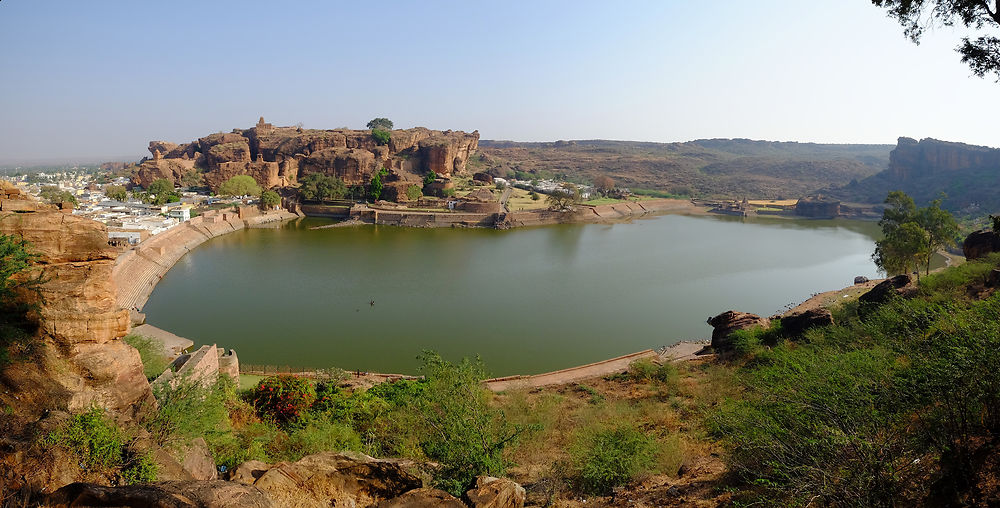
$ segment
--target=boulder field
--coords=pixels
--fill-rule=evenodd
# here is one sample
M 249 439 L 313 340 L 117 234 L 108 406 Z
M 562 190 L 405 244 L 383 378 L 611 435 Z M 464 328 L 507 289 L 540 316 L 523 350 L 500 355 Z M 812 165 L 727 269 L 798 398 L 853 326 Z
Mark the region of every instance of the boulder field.
M 209 135 L 192 142 L 180 145 L 164 141 L 151 141 L 148 148 L 153 158 L 142 161 L 134 173 L 132 183 L 145 187 L 157 179 L 166 179 L 178 185 L 188 173 L 204 171 L 204 182 L 214 190 L 231 177 L 238 175 L 250 175 L 264 188 L 290 186 L 311 172 L 340 177 L 347 185 L 367 184 L 378 169 L 386 168 L 390 171 L 385 183 L 387 188 L 404 187 L 421 181 L 423 175 L 432 171 L 441 177 L 465 173 L 469 155 L 478 149 L 479 132 L 437 131 L 421 127 L 391 131 L 388 143 L 380 146 L 369 130 L 334 129 L 330 130 L 304 129 L 300 127 L 275 127 L 261 119 L 254 127 Z

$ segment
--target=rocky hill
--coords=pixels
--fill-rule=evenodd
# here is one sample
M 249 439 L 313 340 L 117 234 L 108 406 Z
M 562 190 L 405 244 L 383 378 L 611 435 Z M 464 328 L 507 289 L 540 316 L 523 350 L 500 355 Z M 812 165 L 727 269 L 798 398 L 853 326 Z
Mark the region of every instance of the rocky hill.
M 479 155 L 470 160 L 470 166 L 500 176 L 513 176 L 545 178 L 562 175 L 571 180 L 590 181 L 601 175 L 611 176 L 619 185 L 633 188 L 654 189 L 681 194 L 716 196 L 749 196 L 761 198 L 796 198 L 824 187 L 845 185 L 853 180 L 866 178 L 884 169 L 888 163 L 891 145 L 845 145 L 759 141 L 743 139 L 710 139 L 679 143 L 658 143 L 598 140 L 560 141 L 549 143 L 529 143 L 482 140 Z
M 889 191 L 902 190 L 921 203 L 940 197 L 941 193 L 945 194 L 944 207 L 964 215 L 982 215 L 1000 210 L 1000 195 L 996 191 L 1000 178 L 1000 149 L 944 141 L 928 138 L 919 141 L 901 136 L 895 149 L 891 152 L 889 164 L 886 170 L 828 193 L 845 200 L 876 203 L 881 202 Z
M 348 186 L 368 183 L 375 171 L 383 167 L 390 170 L 386 185 L 387 189 L 404 186 L 420 181 L 423 174 L 432 171 L 443 176 L 464 172 L 469 155 L 478 148 L 479 132 L 437 131 L 420 127 L 391 131 L 388 143 L 380 145 L 369 130 L 336 129 L 332 130 L 303 129 L 299 127 L 275 127 L 261 119 L 254 127 L 209 135 L 185 144 L 157 141 L 151 141 L 148 148 L 153 157 L 142 162 L 133 174 L 132 183 L 145 187 L 155 180 L 164 178 L 179 185 L 191 173 L 203 173 L 203 181 L 214 190 L 232 176 L 243 174 L 253 176 L 262 187 L 269 188 L 294 185 L 299 178 L 311 173 L 320 173 L 340 177 Z

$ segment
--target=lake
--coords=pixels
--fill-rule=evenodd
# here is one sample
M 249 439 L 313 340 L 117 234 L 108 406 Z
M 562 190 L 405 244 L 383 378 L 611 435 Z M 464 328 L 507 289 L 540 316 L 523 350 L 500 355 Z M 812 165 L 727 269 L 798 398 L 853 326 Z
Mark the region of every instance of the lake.
M 666 215 L 614 225 L 578 224 L 499 231 L 480 229 L 411 229 L 382 226 L 358 226 L 312 230 L 307 227 L 330 223 L 319 219 L 303 219 L 272 229 L 248 229 L 210 240 L 181 259 L 158 284 L 144 309 L 149 323 L 204 344 L 234 348 L 244 363 L 402 373 L 415 373 L 420 350 L 432 349 L 449 359 L 480 355 L 494 375 L 529 374 L 559 369 L 687 340 L 711 337 L 706 318 L 731 309 L 769 316 L 816 293 L 849 286 L 856 275 L 879 276 L 870 258 L 879 230 L 876 223 L 844 220 L 801 220 L 784 218 Z

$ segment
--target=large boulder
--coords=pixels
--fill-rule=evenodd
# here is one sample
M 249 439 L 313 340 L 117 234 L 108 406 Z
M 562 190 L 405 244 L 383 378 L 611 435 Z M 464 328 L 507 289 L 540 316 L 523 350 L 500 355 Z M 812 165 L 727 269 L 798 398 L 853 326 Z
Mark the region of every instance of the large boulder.
M 306 456 L 295 463 L 283 462 L 271 466 L 257 462 L 242 465 L 233 475 L 233 481 L 254 485 L 266 494 L 277 507 L 371 506 L 382 501 L 398 497 L 407 492 L 422 486 L 420 478 L 409 472 L 405 463 L 386 460 L 379 460 L 360 454 L 352 455 L 330 452 Z
M 967 259 L 972 260 L 983 257 L 994 252 L 1000 252 L 1000 234 L 990 230 L 978 230 L 968 235 L 963 243 L 963 254 Z
M 913 283 L 912 278 L 906 274 L 902 274 L 887 279 L 873 287 L 871 290 L 861 295 L 858 299 L 863 306 L 876 306 L 885 303 L 895 296 L 907 296 L 911 295 L 916 291 L 916 287 Z
M 441 490 L 430 488 L 420 488 L 408 492 L 400 496 L 388 500 L 384 500 L 378 503 L 377 508 L 468 508 L 462 501 L 448 493 Z
M 819 326 L 823 326 L 832 325 L 834 322 L 832 314 L 829 309 L 821 308 L 814 308 L 803 311 L 791 313 L 784 316 L 780 319 L 782 334 L 788 337 L 797 337 L 802 335 L 807 329 Z
M 708 319 L 706 322 L 714 328 L 712 336 L 711 347 L 716 351 L 725 351 L 732 348 L 732 344 L 730 340 L 730 336 L 734 331 L 756 327 L 770 327 L 770 319 L 753 314 L 730 310 Z
M 472 489 L 466 492 L 464 497 L 470 507 L 475 508 L 523 508 L 526 496 L 526 491 L 522 486 L 508 479 L 485 476 L 478 476 L 475 481 Z
M 151 484 L 111 487 L 85 483 L 75 483 L 62 487 L 47 497 L 43 505 L 51 507 L 83 507 L 184 508 L 268 508 L 274 505 L 263 493 L 254 487 L 236 483 L 216 480 L 217 481 L 177 481 L 157 482 Z

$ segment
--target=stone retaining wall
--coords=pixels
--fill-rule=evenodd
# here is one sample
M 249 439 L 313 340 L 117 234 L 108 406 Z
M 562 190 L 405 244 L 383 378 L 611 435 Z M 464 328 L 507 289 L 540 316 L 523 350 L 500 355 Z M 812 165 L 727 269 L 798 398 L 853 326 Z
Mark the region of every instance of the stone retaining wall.
M 112 277 L 117 287 L 116 299 L 121 308 L 141 310 L 158 282 L 182 256 L 209 239 L 259 224 L 285 220 L 297 217 L 297 215 L 281 210 L 272 211 L 242 220 L 235 212 L 218 210 L 208 212 L 152 237 L 119 255 L 112 270 Z

